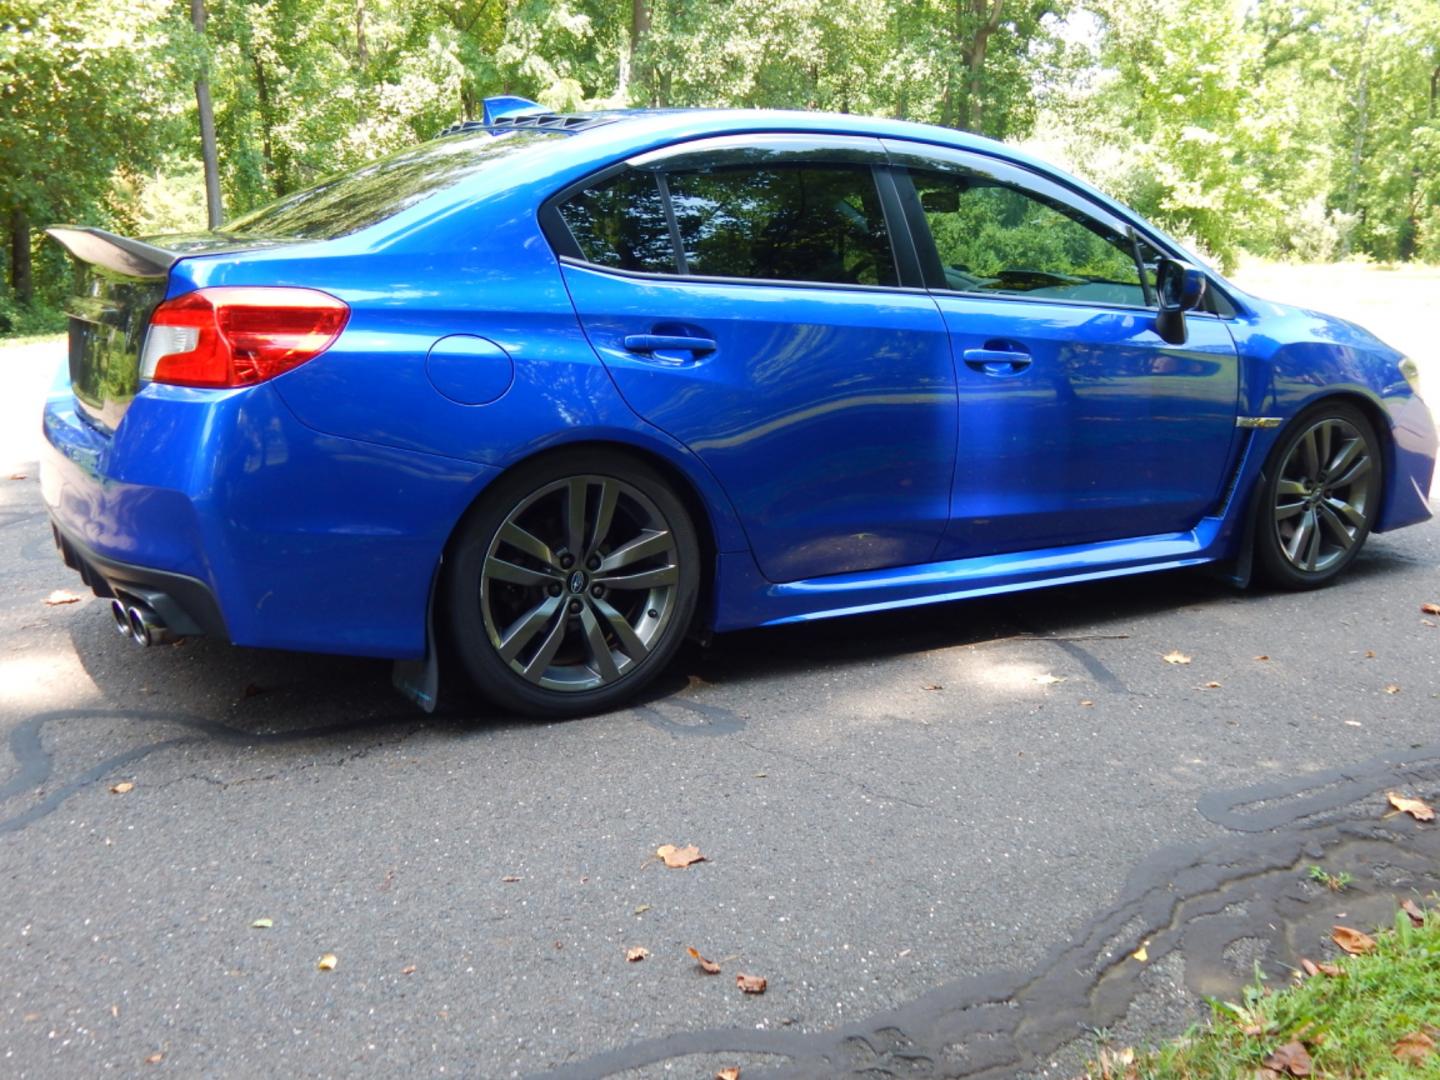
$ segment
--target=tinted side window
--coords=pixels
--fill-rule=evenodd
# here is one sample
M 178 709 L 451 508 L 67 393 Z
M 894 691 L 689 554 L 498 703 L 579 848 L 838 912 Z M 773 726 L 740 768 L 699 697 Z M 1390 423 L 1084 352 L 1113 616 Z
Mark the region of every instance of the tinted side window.
M 670 174 L 668 182 L 689 273 L 696 275 L 868 285 L 895 285 L 899 279 L 873 175 L 867 166 L 801 164 L 733 167 Z
M 655 177 L 648 173 L 627 171 L 612 179 L 573 196 L 559 207 L 560 213 L 587 261 L 603 266 L 626 270 L 673 273 L 676 269 L 669 225 Z
M 1147 302 L 1130 238 L 1064 204 L 977 173 L 910 171 L 940 259 L 948 288 L 958 291 L 999 293 L 1145 307 Z

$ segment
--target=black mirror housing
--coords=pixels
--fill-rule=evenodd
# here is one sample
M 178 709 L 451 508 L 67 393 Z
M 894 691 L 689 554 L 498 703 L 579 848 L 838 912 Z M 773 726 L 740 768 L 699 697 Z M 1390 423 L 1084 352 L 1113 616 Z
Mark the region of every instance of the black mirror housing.
M 1199 306 L 1207 289 L 1208 279 L 1202 271 L 1190 264 L 1176 259 L 1160 259 L 1155 271 L 1155 284 L 1158 306 L 1155 329 L 1168 344 L 1183 345 L 1188 337 L 1184 313 Z

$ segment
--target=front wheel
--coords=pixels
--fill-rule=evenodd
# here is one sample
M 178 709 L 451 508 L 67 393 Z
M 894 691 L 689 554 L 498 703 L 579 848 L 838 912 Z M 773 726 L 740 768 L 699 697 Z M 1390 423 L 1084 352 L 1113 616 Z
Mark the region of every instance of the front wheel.
M 1256 549 L 1262 571 L 1269 581 L 1284 588 L 1303 589 L 1324 585 L 1341 573 L 1357 556 L 1369 534 L 1380 506 L 1384 464 L 1379 441 L 1372 424 L 1357 407 L 1338 402 L 1318 406 L 1299 417 L 1278 445 L 1267 478 L 1257 530 Z
M 636 694 L 663 670 L 681 643 L 694 613 L 700 582 L 699 548 L 695 532 L 682 503 L 655 470 L 620 453 L 596 451 L 560 454 L 520 468 L 487 491 L 458 534 L 446 564 L 444 596 L 453 649 L 478 690 L 501 708 L 528 715 L 563 717 L 603 711 Z

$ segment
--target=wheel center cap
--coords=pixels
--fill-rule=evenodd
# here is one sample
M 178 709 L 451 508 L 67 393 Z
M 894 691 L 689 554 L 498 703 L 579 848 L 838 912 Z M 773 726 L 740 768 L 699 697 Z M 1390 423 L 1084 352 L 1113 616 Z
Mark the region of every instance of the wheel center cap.
M 586 585 L 586 576 L 582 571 L 576 570 L 570 576 L 568 583 L 568 587 L 571 593 L 578 594 L 584 592 Z

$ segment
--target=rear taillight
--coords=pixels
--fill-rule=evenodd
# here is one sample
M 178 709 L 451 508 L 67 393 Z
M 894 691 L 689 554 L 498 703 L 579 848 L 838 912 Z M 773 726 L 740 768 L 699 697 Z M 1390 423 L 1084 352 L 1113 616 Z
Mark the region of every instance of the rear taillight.
M 154 312 L 148 329 L 141 365 L 141 377 L 160 383 L 197 387 L 234 387 L 256 384 L 275 377 L 321 354 L 336 340 L 348 320 L 349 308 L 344 302 L 328 294 L 307 288 L 223 286 L 199 289 L 162 303 Z

